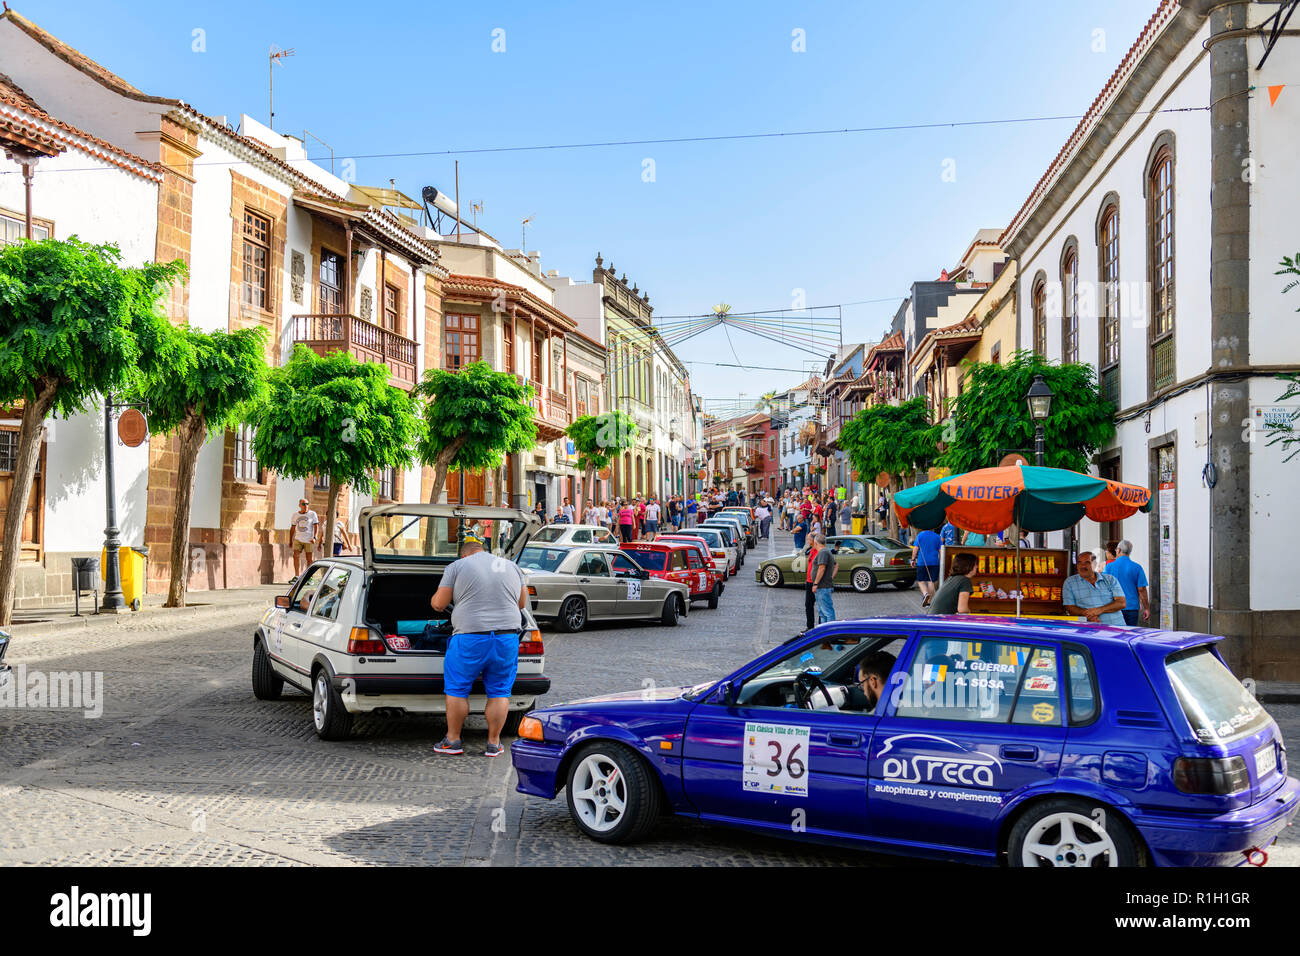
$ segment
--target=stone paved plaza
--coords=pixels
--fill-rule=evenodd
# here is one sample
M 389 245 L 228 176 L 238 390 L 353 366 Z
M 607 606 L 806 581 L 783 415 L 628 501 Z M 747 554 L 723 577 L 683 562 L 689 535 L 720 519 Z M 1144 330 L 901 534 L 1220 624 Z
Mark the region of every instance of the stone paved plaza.
M 510 761 L 480 756 L 487 735 L 480 718 L 466 728 L 467 755 L 457 758 L 432 753 L 444 726 L 434 718 L 358 719 L 353 740 L 332 744 L 316 740 L 307 697 L 289 688 L 280 702 L 257 702 L 249 686 L 251 633 L 260 608 L 252 603 L 190 614 L 159 612 L 39 637 L 39 624 L 22 627 L 14 640 L 7 663 L 48 671 L 103 671 L 105 709 L 97 720 L 69 710 L 0 710 L 0 865 L 173 865 L 454 864 L 899 865 L 907 860 L 761 837 L 679 820 L 666 821 L 644 844 L 611 848 L 581 838 L 569 820 L 566 804 L 517 795 Z M 768 590 L 752 580 L 758 555 L 752 552 L 715 612 L 698 605 L 680 627 L 597 627 L 576 635 L 545 634 L 551 703 L 617 690 L 693 683 L 723 674 L 803 628 L 803 594 L 795 589 Z M 841 618 L 917 612 L 921 596 L 889 587 L 868 596 L 840 590 L 834 599 Z M 1300 706 L 1270 703 L 1288 741 L 1300 740 Z M 1300 863 L 1300 841 L 1291 830 L 1272 854 L 1273 864 Z M 791 539 L 782 533 L 775 546 L 784 549 Z

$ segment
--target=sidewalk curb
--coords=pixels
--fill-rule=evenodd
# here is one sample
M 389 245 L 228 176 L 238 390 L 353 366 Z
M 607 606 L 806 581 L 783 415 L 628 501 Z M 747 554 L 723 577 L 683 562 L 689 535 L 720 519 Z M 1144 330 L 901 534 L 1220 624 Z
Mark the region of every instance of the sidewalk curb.
M 1283 690 L 1271 691 L 1262 690 L 1255 695 L 1257 700 L 1261 702 L 1268 703 L 1300 704 L 1300 692 Z
M 234 609 L 259 606 L 264 603 L 260 601 L 199 603 L 179 608 L 167 608 L 160 605 L 146 606 L 140 610 L 118 615 L 89 613 L 81 616 L 27 623 L 14 623 L 3 628 L 12 638 L 53 636 L 78 631 L 96 625 L 127 624 L 150 618 L 160 612 L 166 615 L 190 618 L 204 617 L 210 614 L 221 614 Z

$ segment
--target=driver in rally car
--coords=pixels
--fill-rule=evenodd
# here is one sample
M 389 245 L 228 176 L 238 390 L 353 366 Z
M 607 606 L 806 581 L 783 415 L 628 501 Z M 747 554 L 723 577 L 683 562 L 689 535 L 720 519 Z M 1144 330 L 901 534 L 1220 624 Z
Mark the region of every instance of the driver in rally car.
M 856 669 L 856 683 L 849 688 L 847 698 L 841 708 L 843 710 L 873 713 L 882 698 L 891 672 L 896 661 L 896 656 L 886 651 L 878 651 L 869 655 L 859 662 Z

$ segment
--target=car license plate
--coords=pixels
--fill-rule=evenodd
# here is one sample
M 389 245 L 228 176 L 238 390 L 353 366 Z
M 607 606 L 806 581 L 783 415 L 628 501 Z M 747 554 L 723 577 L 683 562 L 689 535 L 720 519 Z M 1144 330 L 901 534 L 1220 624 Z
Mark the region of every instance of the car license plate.
M 1271 742 L 1266 746 L 1255 752 L 1256 779 L 1259 780 L 1275 771 L 1277 766 L 1276 748 L 1275 743 Z

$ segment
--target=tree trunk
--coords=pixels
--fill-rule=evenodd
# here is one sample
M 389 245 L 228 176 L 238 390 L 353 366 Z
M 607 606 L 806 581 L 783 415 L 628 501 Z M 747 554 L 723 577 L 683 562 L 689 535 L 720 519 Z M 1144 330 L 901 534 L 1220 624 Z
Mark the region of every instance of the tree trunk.
M 460 437 L 455 439 L 441 450 L 436 457 L 434 463 L 434 475 L 429 498 L 429 503 L 436 504 L 443 493 L 449 468 L 452 461 L 467 442 L 467 438 Z
M 200 415 L 193 414 L 185 420 L 177 431 L 179 442 L 175 510 L 173 516 L 170 555 L 170 581 L 165 607 L 184 607 L 190 566 L 189 555 L 189 537 L 191 522 L 191 509 L 197 461 L 206 437 L 206 422 Z
M 455 439 L 440 451 L 434 461 L 434 474 L 430 492 L 429 503 L 436 504 L 442 495 L 451 463 L 467 441 L 463 436 Z M 430 519 L 426 524 L 423 547 L 425 556 L 433 556 L 436 552 L 436 542 L 435 538 L 436 522 Z M 463 493 L 464 473 L 461 477 L 461 487 Z
M 331 475 L 327 509 L 326 524 L 323 540 L 323 555 L 329 558 L 333 553 L 332 549 L 338 513 L 338 501 L 343 489 L 340 481 Z
M 593 506 L 599 506 L 600 502 L 600 497 L 595 493 L 596 469 L 594 465 L 589 465 L 584 474 L 584 489 L 587 498 L 591 499 Z
M 51 380 L 42 380 L 34 400 L 24 403 L 18 442 L 18 451 L 0 545 L 0 626 L 11 624 L 17 570 L 21 551 L 22 528 L 38 462 L 44 421 L 53 403 L 58 387 Z

